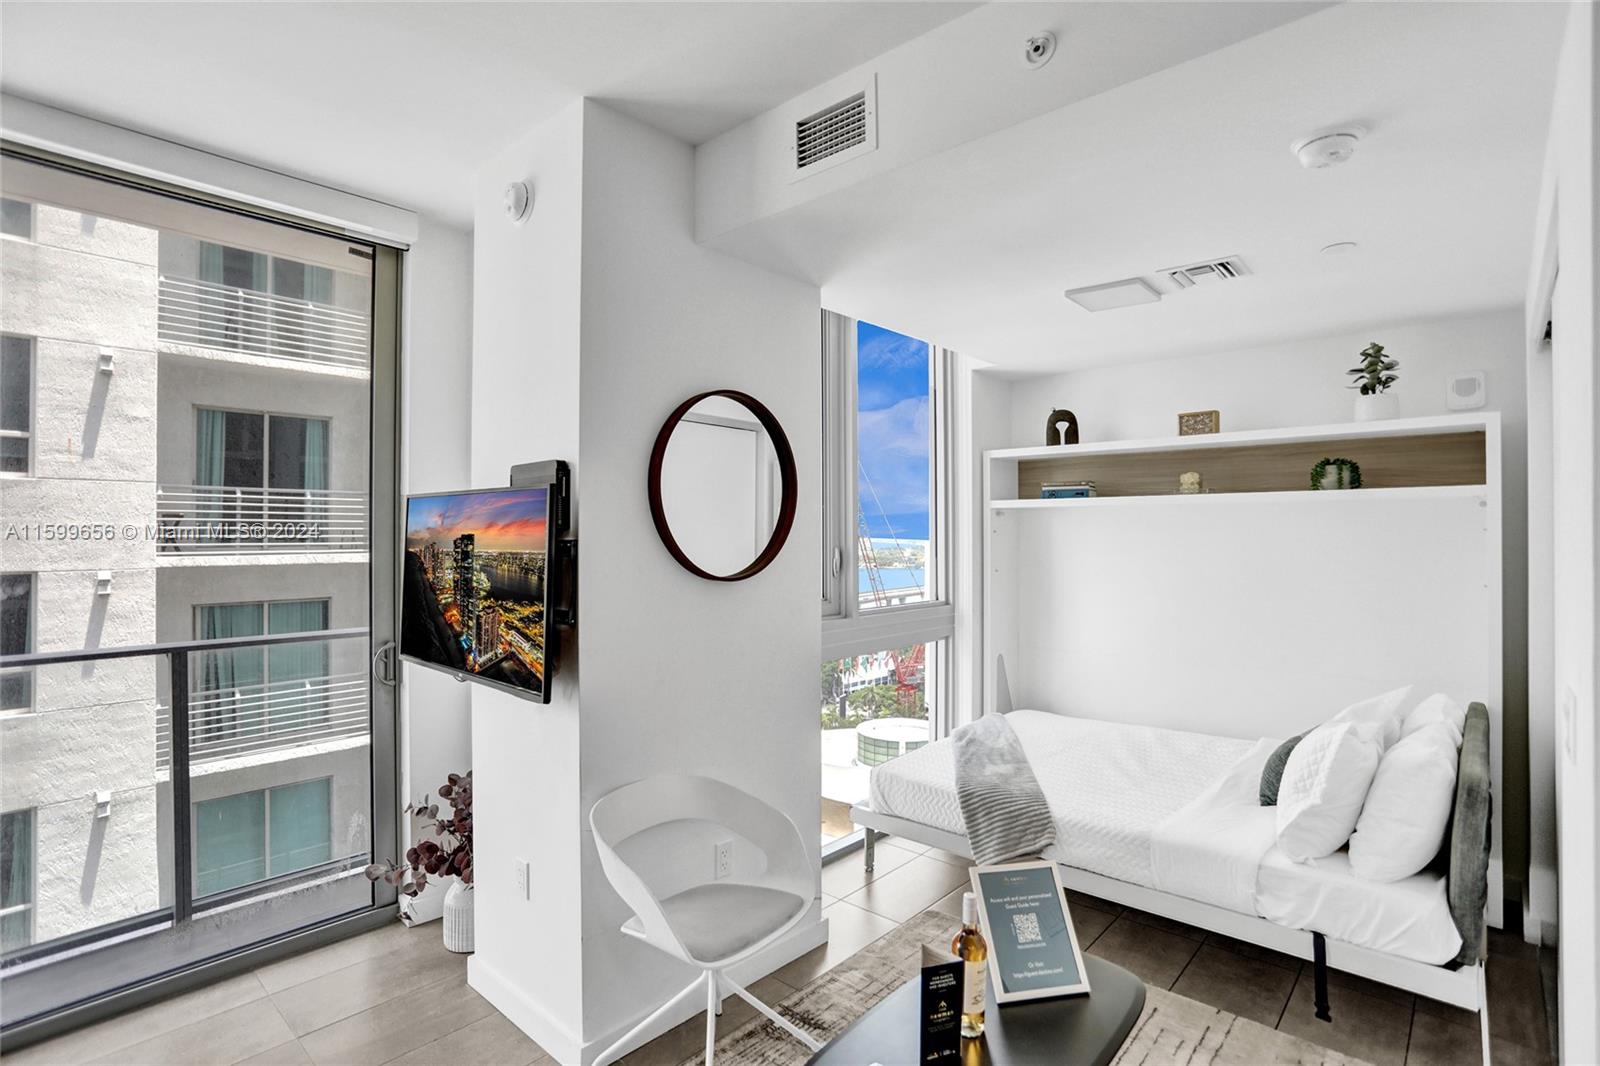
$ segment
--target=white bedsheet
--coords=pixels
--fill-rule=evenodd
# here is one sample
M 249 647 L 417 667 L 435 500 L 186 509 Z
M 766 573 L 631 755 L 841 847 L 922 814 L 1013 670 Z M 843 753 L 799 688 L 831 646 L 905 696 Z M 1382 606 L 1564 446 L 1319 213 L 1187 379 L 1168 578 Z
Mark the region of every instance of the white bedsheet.
M 1269 739 L 1256 742 L 1019 710 L 1008 715 L 1050 805 L 1060 839 L 1045 856 L 1063 864 L 1265 918 L 1284 926 L 1319 932 L 1334 939 L 1434 965 L 1449 962 L 1462 944 L 1449 911 L 1443 876 L 1427 871 L 1396 883 L 1378 883 L 1354 877 L 1343 851 L 1308 864 L 1296 864 L 1275 847 L 1273 808 L 1252 807 L 1261 764 L 1279 742 Z M 869 782 L 872 810 L 965 836 L 956 795 L 951 743 L 939 741 L 873 769 Z M 1224 815 L 1207 822 L 1205 810 L 1220 808 Z
M 1252 741 L 1062 716 L 1033 710 L 1016 710 L 1008 716 L 1049 803 L 1058 831 L 1058 843 L 1044 854 L 1055 861 L 1147 887 L 1152 885 L 1151 836 L 1156 827 L 1207 789 L 1254 746 Z M 941 742 L 916 750 L 872 770 L 869 799 L 874 810 L 962 835 L 965 831 L 956 797 L 951 744 Z
M 1275 808 L 1259 805 L 1259 786 L 1263 766 L 1280 742 L 1262 738 L 1202 794 L 1154 828 L 1151 841 L 1152 885 L 1157 889 L 1246 914 L 1254 913 L 1258 871 L 1262 857 L 1276 845 Z
M 1463 943 L 1449 911 L 1444 876 L 1428 871 L 1394 882 L 1375 882 L 1356 877 L 1350 870 L 1347 853 L 1343 850 L 1305 864 L 1295 863 L 1274 846 L 1263 856 L 1257 878 L 1256 907 L 1260 915 L 1282 925 L 1319 932 L 1331 938 L 1437 966 L 1455 958 Z

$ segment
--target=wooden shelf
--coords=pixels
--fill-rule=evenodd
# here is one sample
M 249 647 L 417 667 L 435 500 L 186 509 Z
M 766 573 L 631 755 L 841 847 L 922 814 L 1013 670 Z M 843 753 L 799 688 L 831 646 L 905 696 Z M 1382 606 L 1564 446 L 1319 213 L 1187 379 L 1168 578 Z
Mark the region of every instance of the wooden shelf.
M 1101 496 L 1084 498 L 995 500 L 989 504 L 992 512 L 1015 510 L 1055 510 L 1102 507 L 1168 505 L 1188 506 L 1224 503 L 1269 503 L 1313 499 L 1351 503 L 1363 500 L 1436 500 L 1478 497 L 1486 498 L 1488 490 L 1485 484 L 1407 487 L 1320 491 L 1309 490 L 1151 495 Z

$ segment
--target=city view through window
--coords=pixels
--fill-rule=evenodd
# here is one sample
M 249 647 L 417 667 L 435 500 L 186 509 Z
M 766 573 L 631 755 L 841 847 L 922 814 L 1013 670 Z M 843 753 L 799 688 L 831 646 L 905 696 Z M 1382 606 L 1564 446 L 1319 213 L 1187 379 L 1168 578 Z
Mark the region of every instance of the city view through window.
M 928 343 L 866 322 L 856 323 L 856 456 L 855 529 L 857 541 L 856 614 L 931 601 L 930 566 L 933 491 L 932 350 Z M 822 843 L 853 834 L 849 806 L 866 799 L 871 768 L 926 744 L 931 739 L 928 683 L 930 659 L 938 654 L 938 642 L 875 651 L 821 664 L 820 705 L 822 776 Z

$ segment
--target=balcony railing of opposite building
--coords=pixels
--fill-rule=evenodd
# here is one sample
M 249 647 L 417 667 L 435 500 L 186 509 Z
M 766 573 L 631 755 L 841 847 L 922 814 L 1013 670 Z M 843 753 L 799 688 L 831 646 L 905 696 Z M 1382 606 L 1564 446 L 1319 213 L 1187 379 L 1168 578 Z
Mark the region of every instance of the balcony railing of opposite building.
M 367 498 L 365 493 L 330 490 L 240 488 L 223 486 L 161 485 L 157 489 L 158 552 L 199 554 L 324 553 L 364 552 L 368 550 Z
M 159 277 L 158 338 L 174 343 L 365 370 L 369 365 L 369 315 L 324 304 L 187 278 L 163 276 Z
M 368 680 L 364 671 L 222 688 L 192 690 L 189 695 L 190 759 L 196 764 L 247 754 L 287 749 L 367 734 L 369 726 Z M 156 765 L 163 770 L 169 765 L 171 752 L 171 706 L 164 702 L 157 706 Z

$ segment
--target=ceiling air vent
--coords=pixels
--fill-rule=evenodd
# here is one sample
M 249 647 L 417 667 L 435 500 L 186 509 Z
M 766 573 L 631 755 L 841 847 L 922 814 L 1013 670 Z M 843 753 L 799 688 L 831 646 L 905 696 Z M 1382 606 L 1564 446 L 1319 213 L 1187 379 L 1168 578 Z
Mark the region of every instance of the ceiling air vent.
M 876 149 L 875 77 L 859 90 L 825 107 L 798 118 L 794 123 L 793 162 L 792 180 L 805 177 Z
M 1181 289 L 1232 280 L 1251 273 L 1239 257 L 1230 257 L 1223 259 L 1198 263 L 1162 270 L 1160 274 Z

